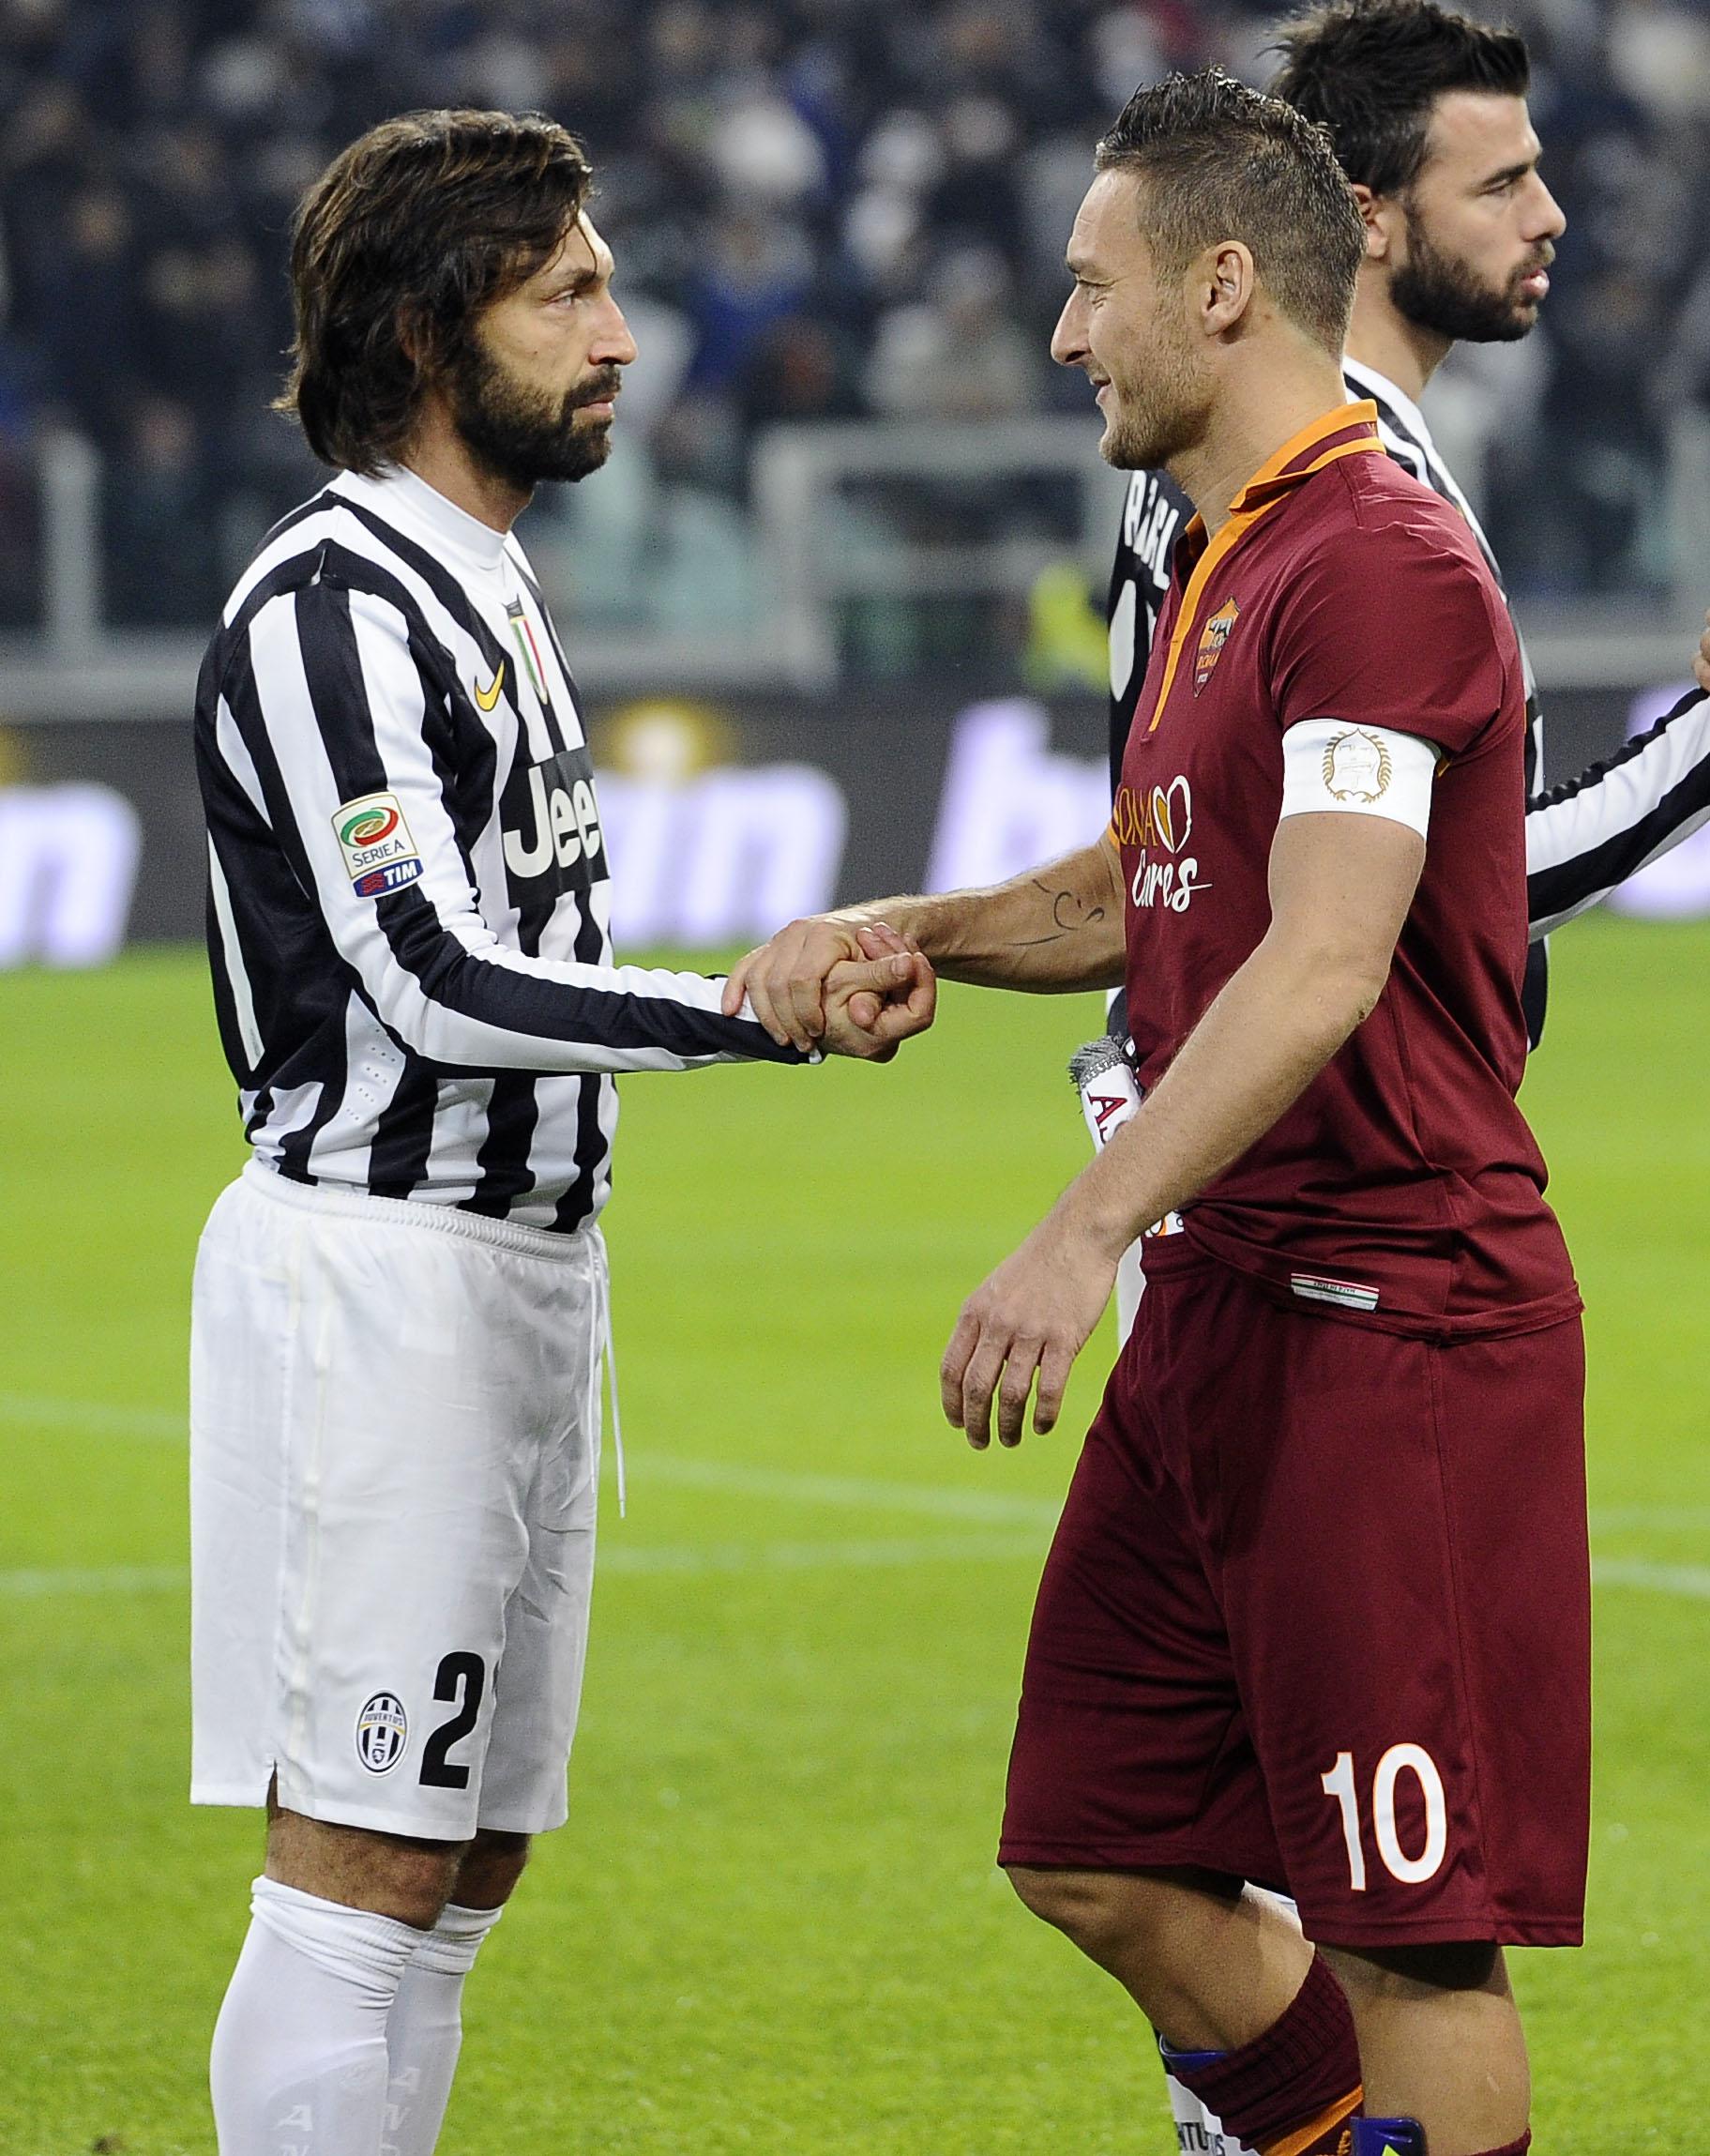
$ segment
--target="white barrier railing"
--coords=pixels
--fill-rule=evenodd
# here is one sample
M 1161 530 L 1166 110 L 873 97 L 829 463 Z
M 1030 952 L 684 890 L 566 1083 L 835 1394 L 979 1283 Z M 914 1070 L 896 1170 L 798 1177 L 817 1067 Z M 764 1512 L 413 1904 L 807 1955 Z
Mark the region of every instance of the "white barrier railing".
M 99 530 L 101 465 L 98 451 L 86 438 L 61 426 L 43 429 L 38 447 L 38 470 L 41 513 L 44 638 L 54 656 L 68 663 L 84 660 L 103 635 L 103 613 Z
M 1098 589 L 1108 571 L 1112 539 L 1126 480 L 1097 458 L 1097 427 L 1082 418 L 946 424 L 847 422 L 772 428 L 757 445 L 752 476 L 753 496 L 773 604 L 766 641 L 789 685 L 812 691 L 835 685 L 840 669 L 840 606 L 848 598 L 876 596 L 907 599 L 1025 595 L 1042 569 L 1072 551 Z M 837 546 L 824 513 L 854 481 L 937 482 L 1039 477 L 1067 478 L 1075 490 L 1079 511 L 1070 543 L 1023 540 L 959 547 L 922 545 L 891 534 L 876 544 Z
M 1081 563 L 1093 594 L 1101 593 L 1124 479 L 1097 459 L 1096 423 L 1069 417 L 999 422 L 841 422 L 773 428 L 759 440 L 752 470 L 754 543 L 760 566 L 758 617 L 749 632 L 719 640 L 696 632 L 606 631 L 585 619 L 573 631 L 580 676 L 608 693 L 671 684 L 683 690 L 785 687 L 823 692 L 840 678 L 844 613 L 851 600 L 878 597 L 920 603 L 953 598 L 1025 597 L 1042 569 L 1069 558 Z M 123 630 L 103 619 L 99 454 L 83 436 L 60 428 L 44 430 L 38 449 L 43 541 L 43 617 L 39 631 L 0 641 L 0 707 L 17 719 L 152 718 L 188 709 L 204 640 L 194 632 Z M 1544 689 L 1621 686 L 1682 673 L 1710 595 L 1710 419 L 1687 413 L 1677 418 L 1671 446 L 1668 520 L 1674 590 L 1660 601 L 1610 597 L 1523 611 L 1532 654 Z M 855 488 L 1029 478 L 1067 481 L 1075 513 L 1059 534 L 927 545 L 872 517 L 840 518 L 838 509 Z

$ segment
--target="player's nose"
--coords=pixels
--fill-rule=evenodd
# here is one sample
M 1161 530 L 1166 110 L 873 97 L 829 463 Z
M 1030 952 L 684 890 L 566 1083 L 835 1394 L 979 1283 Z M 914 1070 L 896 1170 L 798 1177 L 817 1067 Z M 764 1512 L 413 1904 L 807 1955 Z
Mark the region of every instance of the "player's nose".
M 1060 366 L 1082 365 L 1088 355 L 1084 331 L 1083 311 L 1078 304 L 1080 295 L 1072 295 L 1065 304 L 1052 336 L 1050 346 L 1051 357 Z
M 1540 178 L 1536 183 L 1538 198 L 1529 237 L 1553 241 L 1560 238 L 1566 230 L 1566 220 L 1564 212 L 1547 186 Z
M 590 358 L 598 363 L 623 367 L 632 363 L 637 356 L 637 346 L 623 311 L 614 299 L 607 296 L 590 352 Z

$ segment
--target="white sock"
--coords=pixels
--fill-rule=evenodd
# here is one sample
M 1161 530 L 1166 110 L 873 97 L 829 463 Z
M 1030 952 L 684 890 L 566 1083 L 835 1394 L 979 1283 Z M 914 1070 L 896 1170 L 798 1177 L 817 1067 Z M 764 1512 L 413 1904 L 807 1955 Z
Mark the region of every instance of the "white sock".
M 263 1876 L 253 1881 L 252 1921 L 217 2022 L 210 2057 L 210 2082 L 219 2156 L 379 2156 L 386 2103 L 386 2023 L 402 1972 L 425 1935 L 391 1919 L 322 1900 Z
M 478 1909 L 447 1904 L 433 1932 L 421 1937 L 400 1983 L 386 2030 L 390 2070 L 381 2156 L 432 2156 L 447 2104 L 462 2042 L 461 1998 L 464 1981 L 483 1941 L 503 1912 L 500 1908 Z
M 1183 2156 L 1252 2156 L 1234 2137 L 1226 2134 L 1215 2115 L 1188 2089 L 1166 2072 L 1166 2087 L 1170 2097 L 1172 2115 L 1177 2129 L 1177 2143 Z

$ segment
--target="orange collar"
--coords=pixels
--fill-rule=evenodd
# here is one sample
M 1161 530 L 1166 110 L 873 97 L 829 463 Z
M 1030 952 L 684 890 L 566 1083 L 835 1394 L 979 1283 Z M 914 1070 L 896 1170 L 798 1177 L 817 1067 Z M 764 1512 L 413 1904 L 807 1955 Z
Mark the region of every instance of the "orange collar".
M 1246 517 L 1271 504 L 1324 466 L 1347 455 L 1381 451 L 1376 403 L 1363 399 L 1331 408 L 1308 424 L 1275 451 L 1238 492 L 1229 505 L 1231 519 Z M 1206 533 L 1203 518 L 1196 513 L 1183 536 L 1185 544 L 1203 543 Z M 1215 547 L 1223 538 L 1222 530 L 1211 543 Z
M 1321 415 L 1281 446 L 1248 480 L 1230 504 L 1230 517 L 1208 541 L 1203 519 L 1196 513 L 1179 542 L 1185 558 L 1196 554 L 1176 619 L 1156 704 L 1145 731 L 1155 732 L 1167 703 L 1184 650 L 1213 574 L 1260 520 L 1281 502 L 1302 481 L 1339 459 L 1362 453 L 1383 453 L 1375 402 L 1365 400 L 1339 405 Z

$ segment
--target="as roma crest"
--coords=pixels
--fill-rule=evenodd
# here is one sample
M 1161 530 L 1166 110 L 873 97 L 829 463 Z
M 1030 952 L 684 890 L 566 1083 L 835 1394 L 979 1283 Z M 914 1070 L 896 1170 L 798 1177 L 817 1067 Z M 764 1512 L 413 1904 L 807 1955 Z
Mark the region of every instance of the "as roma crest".
M 1204 624 L 1198 645 L 1193 686 L 1196 697 L 1203 691 L 1221 654 L 1239 615 L 1239 605 L 1232 599 L 1216 611 Z

